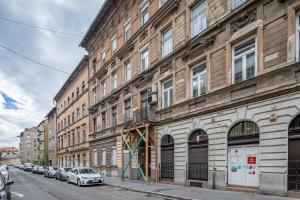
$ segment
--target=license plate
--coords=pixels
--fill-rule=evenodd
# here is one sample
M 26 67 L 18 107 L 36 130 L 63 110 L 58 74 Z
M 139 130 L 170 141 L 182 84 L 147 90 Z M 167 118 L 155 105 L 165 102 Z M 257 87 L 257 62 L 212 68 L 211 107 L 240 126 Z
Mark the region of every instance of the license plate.
M 91 181 L 94 183 L 98 183 L 100 181 L 96 180 Z

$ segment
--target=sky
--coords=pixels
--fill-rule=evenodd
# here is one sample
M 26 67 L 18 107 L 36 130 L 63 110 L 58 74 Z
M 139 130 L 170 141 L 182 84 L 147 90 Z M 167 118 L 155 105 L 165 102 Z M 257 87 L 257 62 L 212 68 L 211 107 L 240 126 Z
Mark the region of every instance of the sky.
M 39 66 L 15 55 L 0 46 L 0 147 L 5 146 L 14 146 L 18 147 L 19 141 L 18 135 L 26 128 L 30 128 L 38 125 L 55 105 L 53 99 L 57 92 L 68 77 L 68 75 Z M 24 23 L 47 28 L 63 32 L 72 33 L 83 36 L 102 6 L 104 0 L 6 0 L 0 2 L 0 18 L 6 18 Z M 52 66 L 71 73 L 86 52 L 84 48 L 78 47 L 82 37 L 73 37 L 62 34 L 55 33 L 34 29 L 18 24 L 10 23 L 0 19 L 0 43 L 11 49 L 46 65 Z

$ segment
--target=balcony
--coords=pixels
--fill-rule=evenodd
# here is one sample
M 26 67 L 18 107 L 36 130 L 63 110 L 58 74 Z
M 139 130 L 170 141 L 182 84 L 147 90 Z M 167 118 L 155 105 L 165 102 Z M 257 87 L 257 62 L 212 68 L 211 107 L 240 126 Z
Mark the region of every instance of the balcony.
M 159 119 L 155 114 L 155 112 L 148 107 L 144 107 L 144 108 L 139 109 L 133 112 L 133 116 L 126 116 L 125 114 L 124 119 L 125 122 L 124 129 L 134 128 L 132 127 L 138 126 L 142 124 L 151 123 L 155 123 L 159 121 Z

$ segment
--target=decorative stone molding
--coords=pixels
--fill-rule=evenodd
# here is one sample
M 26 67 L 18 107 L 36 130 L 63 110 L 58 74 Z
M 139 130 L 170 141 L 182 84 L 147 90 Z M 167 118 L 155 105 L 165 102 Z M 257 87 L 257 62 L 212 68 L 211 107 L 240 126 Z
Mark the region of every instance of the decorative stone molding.
M 153 26 L 156 27 L 160 24 L 160 22 L 173 12 L 178 9 L 178 8 L 180 4 L 180 0 L 168 0 L 158 11 L 158 12 L 154 17 L 153 22 Z
M 255 21 L 256 21 L 257 17 L 257 12 L 255 8 L 254 10 L 250 11 L 249 11 L 243 15 L 241 16 L 240 16 L 230 24 L 231 28 L 231 35 L 236 32 L 243 27 L 244 27 L 249 24 Z
M 118 58 L 121 60 L 125 57 L 131 52 L 134 50 L 135 45 L 136 44 L 132 43 L 128 45 L 126 45 L 126 47 L 121 50 L 118 55 Z

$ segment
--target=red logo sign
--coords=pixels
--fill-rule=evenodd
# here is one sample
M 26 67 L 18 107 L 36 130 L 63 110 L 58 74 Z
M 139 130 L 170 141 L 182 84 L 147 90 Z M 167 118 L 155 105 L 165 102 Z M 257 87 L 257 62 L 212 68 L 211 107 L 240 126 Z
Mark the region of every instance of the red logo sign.
M 250 164 L 256 164 L 256 156 L 248 156 L 247 163 Z

